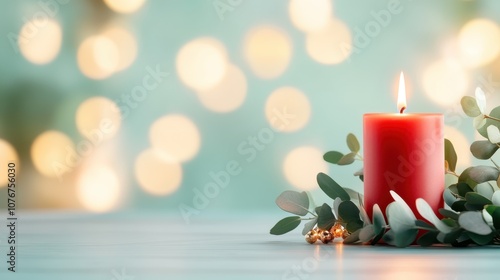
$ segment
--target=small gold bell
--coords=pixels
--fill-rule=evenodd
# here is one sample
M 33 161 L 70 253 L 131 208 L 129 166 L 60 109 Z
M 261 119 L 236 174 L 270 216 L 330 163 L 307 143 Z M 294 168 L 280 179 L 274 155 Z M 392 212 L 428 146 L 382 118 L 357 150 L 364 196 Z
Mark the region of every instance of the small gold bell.
M 305 236 L 305 240 L 310 244 L 314 244 L 318 239 L 318 235 L 315 230 L 312 230 L 308 232 Z
M 322 232 L 321 230 L 320 236 L 320 240 L 325 244 L 326 244 L 333 240 L 333 237 L 329 230 L 323 230 Z
M 344 227 L 339 223 L 337 223 L 331 228 L 330 232 L 333 236 L 335 238 L 339 238 L 343 237 L 343 234 L 345 231 Z

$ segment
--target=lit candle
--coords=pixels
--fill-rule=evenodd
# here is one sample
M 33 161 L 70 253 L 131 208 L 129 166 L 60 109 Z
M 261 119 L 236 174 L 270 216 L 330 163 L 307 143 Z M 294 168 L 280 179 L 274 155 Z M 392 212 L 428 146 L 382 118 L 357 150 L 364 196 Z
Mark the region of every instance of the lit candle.
M 364 197 L 366 210 L 371 217 L 373 204 L 378 204 L 383 211 L 393 200 L 389 191 L 392 190 L 399 194 L 411 208 L 418 218 L 421 218 L 416 210 L 415 201 L 419 197 L 427 201 L 434 211 L 438 214 L 438 209 L 444 206 L 442 195 L 444 187 L 444 161 L 443 114 L 408 114 L 404 112 L 407 106 L 404 77 L 402 72 L 400 78 L 398 96 L 398 114 L 364 114 Z

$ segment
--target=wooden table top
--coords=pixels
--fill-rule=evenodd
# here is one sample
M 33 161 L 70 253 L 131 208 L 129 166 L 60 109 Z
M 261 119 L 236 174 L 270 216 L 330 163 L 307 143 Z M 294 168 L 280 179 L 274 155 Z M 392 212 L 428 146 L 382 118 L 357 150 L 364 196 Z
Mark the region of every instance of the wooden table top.
M 383 246 L 347 246 L 340 243 L 311 245 L 304 242 L 299 230 L 282 236 L 273 236 L 268 234 L 269 229 L 280 217 L 261 214 L 199 218 L 188 225 L 177 216 L 146 213 L 121 213 L 102 215 L 51 213 L 20 213 L 16 236 L 18 243 L 16 255 L 16 273 L 7 272 L 7 227 L 0 228 L 0 280 L 19 279 L 35 280 L 42 279 L 142 280 L 151 279 L 385 279 L 421 280 L 426 279 L 453 280 L 466 279 L 500 279 L 500 247 L 449 248 L 445 247 L 422 248 L 416 247 L 401 249 Z

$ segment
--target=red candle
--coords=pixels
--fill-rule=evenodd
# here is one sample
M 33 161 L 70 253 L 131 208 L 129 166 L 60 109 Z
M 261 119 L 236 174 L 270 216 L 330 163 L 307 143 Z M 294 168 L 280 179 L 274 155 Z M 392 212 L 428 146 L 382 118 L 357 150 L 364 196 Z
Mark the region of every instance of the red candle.
M 444 206 L 442 195 L 444 187 L 444 150 L 443 127 L 443 114 L 405 114 L 406 104 L 404 78 L 401 72 L 398 96 L 398 114 L 364 114 L 364 193 L 365 207 L 368 214 L 371 218 L 373 205 L 378 204 L 383 211 L 393 200 L 389 192 L 393 190 L 401 196 L 414 212 L 417 218 L 421 218 L 416 209 L 415 202 L 416 198 L 424 198 L 438 215 L 438 209 Z

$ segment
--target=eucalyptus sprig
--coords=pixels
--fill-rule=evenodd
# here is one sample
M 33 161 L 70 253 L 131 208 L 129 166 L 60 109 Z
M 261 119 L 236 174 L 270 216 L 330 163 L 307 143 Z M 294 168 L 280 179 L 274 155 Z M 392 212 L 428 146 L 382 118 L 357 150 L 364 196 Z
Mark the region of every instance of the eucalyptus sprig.
M 493 165 L 484 165 L 468 167 L 460 173 L 456 171 L 458 158 L 452 142 L 445 138 L 445 167 L 446 173 L 454 176 L 456 181 L 444 190 L 443 195 L 447 207 L 438 209 L 443 218 L 438 218 L 427 202 L 421 198 L 415 201 L 418 213 L 426 220 L 419 220 L 404 200 L 397 193 L 390 191 L 394 201 L 385 208 L 385 218 L 378 204 L 373 205 L 373 218 L 369 218 L 364 208 L 362 194 L 341 186 L 333 179 L 324 173 L 317 174 L 317 182 L 322 191 L 333 200 L 330 204 L 325 203 L 321 206 L 310 209 L 310 198 L 306 192 L 285 191 L 275 201 L 281 209 L 299 216 L 290 216 L 279 221 L 271 230 L 271 234 L 280 235 L 288 232 L 299 226 L 302 221 L 307 221 L 301 234 L 305 235 L 315 230 L 328 231 L 335 225 L 340 224 L 349 234 L 344 240 L 344 244 L 376 244 L 381 240 L 388 244 L 400 247 L 407 247 L 415 242 L 422 246 L 430 246 L 434 244 L 449 244 L 453 246 L 466 246 L 471 244 L 484 245 L 491 244 L 500 245 L 500 168 L 495 162 L 492 157 L 500 147 L 500 105 L 486 115 L 486 100 L 484 92 L 478 87 L 474 97 L 466 96 L 462 98 L 461 103 L 464 113 L 473 119 L 474 126 L 485 139 L 473 142 L 470 149 L 474 157 L 484 160 L 490 160 Z M 362 159 L 359 142 L 353 134 L 348 134 L 346 141 L 350 152 L 346 154 L 336 151 L 327 152 L 323 157 L 325 161 L 338 165 L 348 165 Z M 363 180 L 362 169 L 354 174 Z

